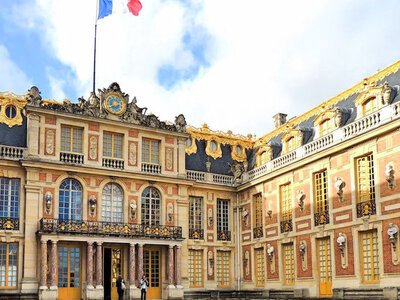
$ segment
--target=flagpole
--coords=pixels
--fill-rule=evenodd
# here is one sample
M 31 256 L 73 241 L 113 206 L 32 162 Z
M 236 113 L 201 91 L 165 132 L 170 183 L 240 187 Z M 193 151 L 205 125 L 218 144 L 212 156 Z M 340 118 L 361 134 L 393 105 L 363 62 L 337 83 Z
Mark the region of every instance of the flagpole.
M 96 68 L 96 44 L 97 32 L 97 28 L 98 10 L 98 6 L 99 0 L 96 0 L 96 10 L 95 23 L 95 27 L 94 44 L 94 55 L 93 72 L 93 93 L 95 96 L 95 86 Z

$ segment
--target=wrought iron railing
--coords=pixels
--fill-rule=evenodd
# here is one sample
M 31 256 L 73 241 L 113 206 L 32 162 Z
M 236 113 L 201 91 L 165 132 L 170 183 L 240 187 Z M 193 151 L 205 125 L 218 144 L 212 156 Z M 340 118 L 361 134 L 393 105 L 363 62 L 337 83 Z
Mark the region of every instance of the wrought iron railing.
M 217 240 L 222 241 L 230 241 L 231 239 L 231 232 L 229 231 L 218 231 L 217 234 Z
M 201 240 L 204 239 L 204 230 L 202 229 L 190 228 L 189 231 L 189 239 L 197 239 Z
M 253 238 L 262 238 L 263 236 L 263 227 L 257 227 L 253 228 Z
M 13 217 L 0 217 L 0 230 L 19 230 L 19 218 Z
M 370 201 L 366 201 L 358 203 L 357 204 L 357 217 L 361 217 L 371 215 L 375 215 L 376 213 L 376 205 L 375 200 L 368 200 Z
M 281 233 L 289 232 L 293 231 L 293 228 L 292 221 L 290 218 L 289 220 L 281 221 L 280 224 Z
M 314 215 L 314 225 L 317 226 L 325 224 L 329 224 L 330 221 L 329 216 L 329 212 L 330 211 L 326 210 L 321 212 L 316 212 Z
M 61 233 L 72 234 L 95 235 L 111 236 L 134 237 L 141 237 L 165 239 L 182 239 L 182 227 L 178 226 L 155 225 L 139 224 L 117 223 L 113 222 L 93 221 L 70 220 L 48 219 L 40 219 L 40 225 L 39 232 L 44 233 Z

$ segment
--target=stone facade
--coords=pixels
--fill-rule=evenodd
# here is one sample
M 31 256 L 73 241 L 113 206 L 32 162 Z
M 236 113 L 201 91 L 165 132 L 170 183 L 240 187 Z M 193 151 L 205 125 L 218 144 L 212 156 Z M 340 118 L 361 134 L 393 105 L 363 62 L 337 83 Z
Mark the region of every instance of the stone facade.
M 400 112 L 396 82 L 400 84 L 399 62 L 344 93 L 350 100 L 336 98 L 316 109 L 277 127 L 274 131 L 259 139 L 212 131 L 205 125 L 200 129 L 189 127 L 181 114 L 173 123 L 159 121 L 154 115 L 149 115 L 114 84 L 78 104 L 60 103 L 42 99 L 37 88 L 31 88 L 25 98 L 10 94 L 0 94 L 4 108 L 11 103 L 21 103 L 23 125 L 1 124 L 0 133 L 11 136 L 16 126 L 26 126 L 25 147 L 16 146 L 6 140 L 0 147 L 1 198 L 9 204 L 1 210 L 0 248 L 5 250 L 0 267 L 8 268 L 6 280 L 0 289 L 0 296 L 48 299 L 117 299 L 115 281 L 120 274 L 126 283 L 125 299 L 139 299 L 141 275 L 149 275 L 148 299 L 166 299 L 232 297 L 321 297 L 350 298 L 357 294 L 396 299 L 400 267 L 400 244 L 398 234 L 400 223 L 400 180 L 398 175 L 400 156 Z M 324 118 L 334 118 L 329 133 L 319 130 Z M 370 114 L 363 114 L 367 101 L 380 101 Z M 335 108 L 342 100 L 353 107 Z M 17 216 L 8 209 L 17 203 Z M 17 197 L 9 191 L 16 186 L 18 190 Z M 390 85 L 376 82 L 388 79 Z M 261 196 L 261 206 L 254 205 Z M 335 119 L 340 111 L 340 122 Z

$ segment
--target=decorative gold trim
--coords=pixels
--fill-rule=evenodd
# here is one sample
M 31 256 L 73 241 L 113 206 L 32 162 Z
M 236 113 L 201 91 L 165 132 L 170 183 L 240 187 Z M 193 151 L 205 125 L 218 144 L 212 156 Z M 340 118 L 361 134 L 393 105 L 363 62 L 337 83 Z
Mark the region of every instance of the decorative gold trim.
M 195 141 L 196 141 L 193 137 L 189 137 L 191 140 L 191 145 L 190 147 L 186 146 L 185 150 L 186 154 L 190 155 L 193 154 L 197 153 L 197 146 Z
M 358 83 L 352 87 L 346 90 L 334 97 L 322 103 L 318 106 L 303 114 L 298 117 L 292 119 L 282 126 L 272 131 L 255 141 L 255 147 L 266 143 L 274 137 L 278 135 L 286 130 L 286 124 L 293 127 L 315 115 L 319 113 L 321 107 L 331 107 L 354 94 L 361 92 L 365 87 L 366 84 L 377 82 L 383 79 L 387 76 L 396 72 L 400 70 L 400 60 L 380 71 L 368 78 Z
M 22 115 L 24 113 L 23 109 L 27 102 L 24 98 L 24 96 L 13 94 L 15 93 L 7 92 L 0 92 L 0 123 L 3 123 L 7 125 L 11 128 L 14 126 L 18 126 L 22 125 L 23 120 Z M 16 111 L 16 117 L 12 118 L 7 117 L 6 112 L 6 108 L 8 107 L 11 106 L 15 107 Z
M 206 152 L 206 154 L 210 156 L 215 159 L 222 157 L 221 143 L 215 139 L 212 139 L 207 141 Z M 214 141 L 216 143 L 217 147 L 216 151 L 212 151 L 210 147 L 211 141 Z
M 284 134 L 282 135 L 281 139 L 283 147 L 282 152 L 283 154 L 289 152 L 288 149 L 288 141 L 292 138 L 296 139 L 295 140 L 295 148 L 297 148 L 301 146 L 302 144 L 303 134 L 301 130 L 299 129 L 290 128 L 289 126 L 286 126 L 286 130 Z
M 326 120 L 329 120 L 335 117 L 337 112 L 335 109 L 327 109 L 323 107 L 321 107 L 321 111 L 317 116 L 314 121 L 314 126 L 318 126 Z
M 266 161 L 267 162 L 271 160 L 272 160 L 273 154 L 273 150 L 271 146 L 272 145 L 265 144 L 260 147 L 259 148 L 256 153 L 257 157 L 256 162 L 258 167 L 259 166 L 262 164 L 262 156 L 264 152 L 265 152 L 267 156 Z
M 242 145 L 238 144 L 231 146 L 231 155 L 232 159 L 236 161 L 241 162 L 245 161 L 247 157 L 246 154 L 245 149 Z M 236 152 L 236 146 L 237 146 L 241 147 L 242 153 L 242 154 L 240 157 Z

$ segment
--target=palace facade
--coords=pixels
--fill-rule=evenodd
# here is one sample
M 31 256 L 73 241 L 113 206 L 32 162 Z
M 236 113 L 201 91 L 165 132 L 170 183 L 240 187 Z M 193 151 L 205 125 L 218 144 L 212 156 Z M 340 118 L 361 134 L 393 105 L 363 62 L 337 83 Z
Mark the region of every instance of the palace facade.
M 144 273 L 150 280 L 148 299 L 198 299 L 247 297 L 254 299 L 324 297 L 343 299 L 356 297 L 397 299 L 400 291 L 400 242 L 398 233 L 400 221 L 400 61 L 307 112 L 287 121 L 285 113 L 274 116 L 275 129 L 260 138 L 213 131 L 205 124 L 200 128 L 188 127 L 184 115 L 178 115 L 173 123 L 148 114 L 115 83 L 90 95 L 88 100 L 79 98 L 77 103 L 42 99 L 38 88 L 32 87 L 23 97 L 8 92 L 0 93 L 0 297 L 23 299 L 117 299 L 116 278 L 121 274 L 126 283 L 125 299 L 140 299 L 138 281 Z

